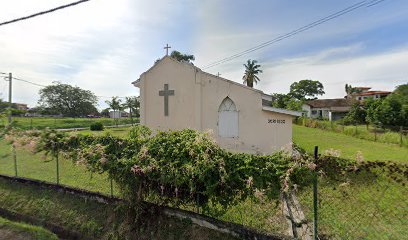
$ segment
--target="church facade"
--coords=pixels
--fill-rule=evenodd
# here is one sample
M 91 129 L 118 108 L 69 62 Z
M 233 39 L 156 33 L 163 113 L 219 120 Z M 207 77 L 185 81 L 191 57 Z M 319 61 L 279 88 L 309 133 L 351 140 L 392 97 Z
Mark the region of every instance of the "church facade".
M 287 146 L 292 142 L 292 117 L 301 115 L 301 113 L 272 107 L 271 102 L 272 98 L 261 91 L 205 72 L 191 64 L 179 62 L 167 56 L 156 62 L 154 66 L 142 74 L 139 79 L 132 83 L 136 87 L 140 88 L 140 123 L 152 129 L 161 130 L 171 129 L 176 130 L 189 128 L 201 131 L 211 130 L 215 139 L 221 147 L 237 152 L 244 152 L 268 154 Z

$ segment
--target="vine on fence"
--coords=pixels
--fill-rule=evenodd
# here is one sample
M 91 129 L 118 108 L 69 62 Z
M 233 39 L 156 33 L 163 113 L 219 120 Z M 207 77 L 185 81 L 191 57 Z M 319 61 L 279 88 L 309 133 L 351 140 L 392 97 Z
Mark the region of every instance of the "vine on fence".
M 68 157 L 76 163 L 85 165 L 91 172 L 106 173 L 117 182 L 122 191 L 123 196 L 135 207 L 140 205 L 147 195 L 155 194 L 163 203 L 182 204 L 198 204 L 204 208 L 210 204 L 221 204 L 225 209 L 242 199 L 254 196 L 255 191 L 261 192 L 271 198 L 279 197 L 280 190 L 289 188 L 292 183 L 303 184 L 304 180 L 301 176 L 309 173 L 308 165 L 291 158 L 290 154 L 280 152 L 266 156 L 237 153 L 232 153 L 219 147 L 209 133 L 203 133 L 188 129 L 177 131 L 169 131 L 159 132 L 153 135 L 151 130 L 143 126 L 135 126 L 127 138 L 121 138 L 108 135 L 103 136 L 77 135 L 49 130 L 41 131 L 9 132 L 7 139 L 19 145 L 29 146 L 34 152 L 43 152 L 47 154 L 55 151 Z

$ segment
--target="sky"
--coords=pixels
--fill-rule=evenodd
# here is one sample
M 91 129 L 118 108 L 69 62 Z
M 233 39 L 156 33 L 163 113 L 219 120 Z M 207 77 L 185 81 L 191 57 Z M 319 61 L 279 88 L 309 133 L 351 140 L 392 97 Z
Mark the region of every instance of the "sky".
M 322 82 L 326 93 L 321 98 L 342 98 L 345 94 L 343 86 L 347 83 L 356 86 L 368 86 L 376 90 L 394 90 L 396 86 L 408 82 L 408 0 L 383 0 L 369 7 L 371 0 L 290 0 L 259 0 L 255 1 L 241 0 L 148 0 L 92 0 L 82 4 L 45 15 L 12 24 L 0 26 L 0 73 L 12 72 L 13 76 L 43 85 L 49 85 L 56 81 L 77 86 L 94 92 L 99 98 L 99 109 L 107 107 L 105 101 L 112 96 L 139 96 L 139 90 L 130 84 L 165 54 L 164 45 L 169 44 L 173 50 L 195 55 L 194 65 L 204 70 L 241 83 L 244 70 L 243 64 L 249 59 L 257 60 L 264 72 L 259 76 L 261 80 L 255 87 L 266 93 L 288 93 L 291 83 L 304 79 L 312 79 Z M 0 0 L 0 23 L 72 2 L 65 0 Z M 268 46 L 211 68 L 203 68 L 214 62 L 246 50 L 285 34 L 360 2 L 366 2 L 365 6 Z M 38 103 L 40 87 L 19 81 L 13 81 L 13 102 L 26 103 L 32 108 Z M 0 98 L 7 100 L 8 83 L 0 78 Z

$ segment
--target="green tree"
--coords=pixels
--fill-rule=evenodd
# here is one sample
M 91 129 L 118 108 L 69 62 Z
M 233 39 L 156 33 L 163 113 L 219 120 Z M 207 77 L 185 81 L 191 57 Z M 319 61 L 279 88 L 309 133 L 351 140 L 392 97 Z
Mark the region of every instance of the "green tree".
M 351 106 L 350 110 L 344 119 L 344 123 L 349 124 L 365 124 L 366 122 L 366 115 L 367 115 L 366 111 L 360 104 L 356 102 Z
M 109 105 L 109 108 L 113 110 L 114 114 L 115 117 L 116 115 L 117 110 L 119 112 L 123 110 L 122 102 L 121 99 L 120 99 L 116 96 L 111 98 L 113 99 L 109 101 L 110 100 L 108 100 L 104 102 Z
M 355 88 L 351 86 L 353 85 L 345 84 L 345 90 L 347 95 L 354 94 L 352 93 L 357 93 L 361 92 L 361 89 Z
M 124 109 L 129 109 L 129 116 L 131 120 L 132 125 L 133 123 L 133 112 L 138 118 L 139 114 L 139 110 L 140 104 L 137 98 L 138 97 L 127 97 L 126 96 L 125 101 L 122 106 L 123 106 Z
M 325 93 L 324 90 L 323 84 L 318 81 L 312 80 L 301 80 L 290 85 L 290 90 L 289 95 L 299 100 L 307 99 L 308 98 L 315 99 L 318 95 L 322 95 Z
M 1 99 L 0 100 L 0 113 L 4 112 L 9 106 L 9 103 L 4 101 Z M 12 107 L 13 109 L 13 106 Z
M 288 94 L 273 93 L 272 96 L 272 106 L 278 108 L 286 108 L 289 100 L 290 100 L 290 96 L 286 95 Z
M 302 106 L 304 102 L 304 100 L 299 100 L 294 98 L 290 98 L 285 108 L 289 110 L 298 111 L 302 111 Z
M 384 125 L 395 126 L 400 126 L 404 124 L 405 120 L 403 118 L 405 114 L 404 115 L 404 110 L 403 105 L 399 96 L 392 94 L 388 96 L 387 97 L 387 98 L 382 101 L 380 106 L 376 109 L 375 114 L 375 119 L 380 123 Z
M 94 93 L 88 90 L 84 90 L 78 87 L 74 87 L 67 84 L 62 84 L 56 81 L 56 84 L 48 86 L 44 88 L 39 91 L 40 97 L 38 103 L 42 109 L 51 112 L 64 115 L 64 116 L 75 117 L 83 116 L 97 112 L 96 106 L 97 102 L 97 98 Z
M 192 65 L 192 61 L 196 60 L 195 59 L 194 55 L 183 54 L 178 51 L 172 51 L 170 55 L 170 57 L 171 57 L 177 60 L 178 61 L 187 63 L 191 63 Z
M 101 111 L 101 115 L 105 117 L 109 117 L 109 112 L 110 108 L 106 108 Z
M 245 70 L 244 75 L 242 79 L 244 80 L 243 83 L 247 85 L 249 87 L 253 87 L 254 83 L 256 84 L 260 80 L 258 76 L 258 74 L 264 72 L 260 69 L 258 69 L 262 66 L 256 63 L 258 62 L 256 60 L 252 60 L 248 59 L 246 64 L 244 64 Z
M 380 107 L 383 100 L 381 99 L 377 99 L 375 100 L 371 98 L 369 98 L 364 101 L 364 103 L 366 111 L 366 122 L 377 125 L 379 122 L 377 118 L 377 109 Z
M 408 83 L 406 84 L 405 84 L 397 86 L 397 87 L 392 94 L 395 95 L 397 95 L 402 103 L 403 105 L 408 104 Z

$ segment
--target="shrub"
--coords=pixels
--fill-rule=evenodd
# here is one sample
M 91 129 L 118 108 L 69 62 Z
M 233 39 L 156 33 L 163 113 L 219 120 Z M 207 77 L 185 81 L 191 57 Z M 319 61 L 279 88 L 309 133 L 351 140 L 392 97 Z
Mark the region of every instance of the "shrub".
M 92 123 L 90 126 L 90 130 L 93 131 L 100 131 L 104 130 L 104 127 L 102 123 L 100 122 L 94 122 L 96 123 Z

